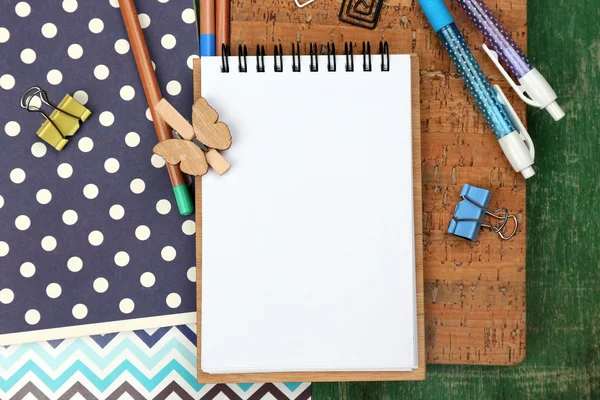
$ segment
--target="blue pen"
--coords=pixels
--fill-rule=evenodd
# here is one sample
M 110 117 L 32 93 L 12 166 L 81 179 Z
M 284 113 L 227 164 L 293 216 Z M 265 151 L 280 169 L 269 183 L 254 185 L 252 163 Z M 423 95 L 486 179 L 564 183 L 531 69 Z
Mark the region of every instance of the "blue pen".
M 557 102 L 557 95 L 543 76 L 530 62 L 508 33 L 487 6 L 483 0 L 458 0 L 459 5 L 465 10 L 467 14 L 486 38 L 492 49 L 483 43 L 482 47 L 509 83 L 525 103 L 539 108 L 546 109 L 557 122 L 566 115 Z M 521 85 L 517 85 L 501 64 L 501 59 Z
M 496 85 L 492 88 L 456 26 L 452 17 L 442 0 L 418 0 L 421 6 L 435 31 L 438 35 L 478 105 L 494 132 L 504 153 L 515 171 L 522 173 L 526 180 L 535 174 L 533 167 L 535 154 L 534 146 L 528 133 L 500 88 Z

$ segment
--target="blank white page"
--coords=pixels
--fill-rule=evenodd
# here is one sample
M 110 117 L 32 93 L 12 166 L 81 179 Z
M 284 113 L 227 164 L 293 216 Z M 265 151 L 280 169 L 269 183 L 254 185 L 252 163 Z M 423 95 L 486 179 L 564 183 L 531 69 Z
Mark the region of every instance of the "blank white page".
M 302 56 L 302 72 L 292 72 L 292 56 L 284 57 L 284 73 L 273 72 L 273 56 L 265 57 L 266 73 L 256 73 L 256 56 L 248 56 L 248 73 L 238 73 L 238 57 L 229 58 L 231 73 L 220 73 L 221 57 L 202 57 L 202 94 L 229 127 L 234 141 L 230 149 L 222 153 L 232 166 L 222 177 L 211 171 L 202 178 L 202 274 L 201 369 L 207 373 L 322 371 L 402 371 L 417 368 L 416 301 L 414 254 L 410 56 L 391 55 L 390 72 L 380 72 L 380 57 L 373 54 L 373 72 L 362 71 L 362 56 L 355 56 L 355 72 L 345 72 L 345 57 L 337 56 L 337 72 L 327 72 L 327 57 L 319 56 L 319 72 L 309 72 L 310 57 Z

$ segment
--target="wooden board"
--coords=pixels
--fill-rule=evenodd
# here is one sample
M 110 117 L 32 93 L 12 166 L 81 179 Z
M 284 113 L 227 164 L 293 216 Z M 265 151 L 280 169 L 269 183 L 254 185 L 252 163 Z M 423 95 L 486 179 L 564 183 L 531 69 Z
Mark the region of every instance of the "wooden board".
M 196 179 L 196 217 L 197 285 L 197 295 L 198 379 L 199 383 L 228 383 L 251 382 L 299 382 L 303 381 L 318 382 L 351 381 L 388 381 L 411 380 L 424 380 L 426 371 L 425 342 L 425 327 L 423 269 L 423 228 L 421 216 L 423 212 L 421 159 L 421 148 L 419 72 L 419 62 L 416 56 L 411 56 L 412 106 L 413 185 L 414 197 L 416 278 L 418 343 L 419 367 L 415 371 L 409 372 L 323 372 L 265 373 L 243 374 L 208 374 L 201 371 L 202 299 L 202 185 L 201 179 Z M 194 60 L 194 96 L 196 100 L 201 96 L 200 77 L 200 60 Z
M 424 260 L 427 355 L 427 363 L 489 364 L 510 365 L 519 363 L 525 356 L 526 339 L 525 334 L 526 317 L 525 298 L 526 201 L 525 180 L 513 171 L 501 152 L 497 141 L 467 90 L 461 78 L 415 0 L 386 0 L 378 26 L 372 31 L 341 23 L 337 15 L 341 5 L 341 0 L 319 0 L 307 7 L 298 10 L 293 1 L 270 0 L 255 2 L 233 0 L 232 5 L 231 43 L 235 55 L 238 44 L 245 43 L 253 55 L 257 44 L 268 45 L 268 54 L 273 54 L 273 44 L 283 43 L 285 54 L 291 53 L 291 43 L 300 42 L 302 54 L 308 54 L 310 41 L 322 44 L 333 40 L 339 50 L 345 41 L 378 43 L 382 39 L 388 41 L 391 53 L 416 53 L 420 60 L 423 196 Z M 446 230 L 461 188 L 466 183 L 490 189 L 493 197 L 490 207 L 504 206 L 518 216 L 520 227 L 514 238 L 507 242 L 500 241 L 495 234 L 486 231 L 480 234 L 478 242 L 472 243 L 446 235 Z M 525 108 L 481 49 L 484 39 L 454 0 L 446 0 L 457 24 L 491 82 L 501 86 L 524 121 Z M 494 11 L 518 45 L 525 49 L 527 32 L 526 0 L 486 0 L 486 4 Z

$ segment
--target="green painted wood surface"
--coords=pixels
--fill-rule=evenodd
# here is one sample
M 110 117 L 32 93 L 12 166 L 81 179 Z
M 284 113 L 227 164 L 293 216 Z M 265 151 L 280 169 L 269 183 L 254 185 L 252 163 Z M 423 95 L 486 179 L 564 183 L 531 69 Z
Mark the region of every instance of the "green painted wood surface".
M 510 367 L 455 366 L 428 365 L 426 382 L 356 383 L 314 384 L 313 400 L 340 399 L 484 399 L 600 399 L 600 99 L 600 0 L 528 0 L 528 53 L 531 60 L 552 84 L 567 115 L 558 124 L 544 111 L 528 108 L 529 130 L 535 142 L 537 174 L 527 185 L 528 236 L 527 257 L 527 353 L 525 361 L 520 366 Z

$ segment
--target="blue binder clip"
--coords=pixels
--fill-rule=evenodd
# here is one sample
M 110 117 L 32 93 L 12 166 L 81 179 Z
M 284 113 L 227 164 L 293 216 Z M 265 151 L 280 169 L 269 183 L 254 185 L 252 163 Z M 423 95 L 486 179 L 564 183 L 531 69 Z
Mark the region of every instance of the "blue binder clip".
M 507 240 L 513 237 L 517 230 L 518 226 L 518 222 L 516 216 L 510 214 L 506 208 L 500 208 L 492 211 L 488 209 L 491 199 L 491 192 L 488 190 L 465 184 L 462 189 L 460 195 L 462 200 L 456 205 L 453 216 L 448 229 L 448 233 L 460 237 L 473 241 L 477 240 L 481 227 L 484 226 L 489 228 L 498 234 L 502 240 Z M 514 229 L 509 235 L 505 236 L 503 232 L 510 218 L 514 223 Z M 483 218 L 488 215 L 498 220 L 498 224 L 495 225 L 490 221 Z

